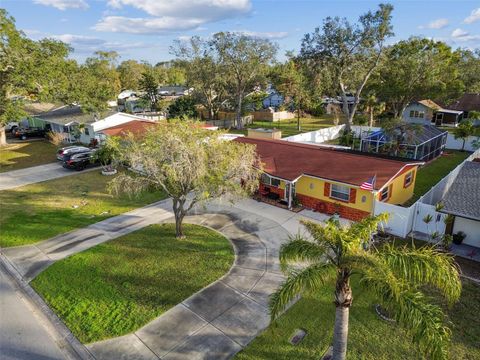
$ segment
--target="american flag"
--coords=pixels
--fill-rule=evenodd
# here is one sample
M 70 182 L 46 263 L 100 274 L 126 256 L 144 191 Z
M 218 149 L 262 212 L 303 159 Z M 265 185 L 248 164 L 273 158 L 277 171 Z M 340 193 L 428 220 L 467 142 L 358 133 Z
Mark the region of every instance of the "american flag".
M 375 183 L 376 177 L 376 175 L 374 175 L 374 176 L 370 178 L 366 181 L 361 184 L 360 189 L 369 190 L 367 191 L 372 191 Z

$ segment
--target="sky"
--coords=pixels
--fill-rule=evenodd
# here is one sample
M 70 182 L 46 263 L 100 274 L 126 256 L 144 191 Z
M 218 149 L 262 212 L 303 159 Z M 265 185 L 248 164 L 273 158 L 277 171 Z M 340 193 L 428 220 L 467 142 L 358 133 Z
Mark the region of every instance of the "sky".
M 344 17 L 353 22 L 368 10 L 376 10 L 379 1 L 361 0 L 289 0 L 78 0 L 0 0 L 0 7 L 5 9 L 15 18 L 17 26 L 29 37 L 36 40 L 46 37 L 56 38 L 70 44 L 74 49 L 71 57 L 81 61 L 98 50 L 117 51 L 121 56 L 120 61 L 130 59 L 143 60 L 153 63 L 173 59 L 169 49 L 176 39 L 182 40 L 194 35 L 206 37 L 220 31 L 232 31 L 270 39 L 279 44 L 278 59 L 282 60 L 287 50 L 299 51 L 303 36 L 322 24 L 323 18 L 337 16 Z M 394 6 L 393 17 L 393 29 L 395 34 L 390 43 L 414 36 L 422 36 L 444 41 L 454 47 L 474 49 L 480 48 L 480 0 L 422 0 L 399 0 L 389 2 Z

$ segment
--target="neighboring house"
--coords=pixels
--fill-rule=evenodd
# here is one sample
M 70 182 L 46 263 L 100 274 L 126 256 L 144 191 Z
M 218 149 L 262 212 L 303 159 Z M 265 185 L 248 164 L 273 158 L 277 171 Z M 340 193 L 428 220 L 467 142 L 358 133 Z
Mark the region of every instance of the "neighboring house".
M 181 96 L 190 94 L 190 92 L 194 89 L 190 89 L 185 86 L 177 85 L 170 85 L 166 86 L 159 86 L 158 89 L 158 94 L 164 96 Z
M 154 121 L 144 120 L 134 120 L 125 123 L 100 130 L 97 133 L 99 137 L 100 142 L 103 142 L 107 136 L 116 136 L 125 137 L 130 133 L 136 136 L 140 136 L 146 132 L 150 129 L 158 125 L 159 123 Z
M 93 113 L 83 113 L 80 106 L 67 106 L 45 113 L 40 114 L 33 117 L 35 123 L 41 123 L 46 128 L 54 132 L 64 134 L 65 141 L 72 142 L 77 141 L 88 144 L 94 139 L 99 140 L 97 133 L 102 130 L 131 121 L 142 120 L 146 120 L 142 117 L 110 110 L 104 112 L 92 114 Z M 75 135 L 79 135 L 78 139 Z
M 234 141 L 256 145 L 256 150 L 263 164 L 263 175 L 261 179 L 260 193 L 272 193 L 291 208 L 295 202 L 299 202 L 305 207 L 324 213 L 331 214 L 338 213 L 341 217 L 353 220 L 359 220 L 374 213 L 375 200 L 393 204 L 401 204 L 407 201 L 413 194 L 417 168 L 422 163 L 410 163 L 364 155 L 354 154 L 341 151 L 322 148 L 312 145 L 289 142 L 282 140 L 269 140 L 244 137 L 238 137 Z M 372 191 L 360 188 L 374 176 L 375 180 Z
M 428 99 L 416 101 L 409 104 L 405 109 L 403 113 L 403 119 L 409 123 L 428 125 L 433 124 L 437 126 L 456 126 L 463 118 L 463 111 L 459 111 L 450 109 L 445 109 L 433 101 Z
M 480 93 L 465 93 L 462 97 L 449 106 L 449 109 L 458 111 L 462 111 L 464 113 L 463 117 L 468 119 L 469 111 L 480 111 Z
M 445 195 L 442 200 L 443 207 L 441 211 L 454 216 L 453 222 L 448 225 L 445 231 L 448 234 L 455 234 L 461 230 L 466 236 L 463 243 L 471 246 L 480 247 L 480 162 L 476 161 L 471 161 L 464 163 L 458 174 Z
M 283 104 L 284 102 L 284 98 L 281 94 L 274 90 L 272 90 L 268 95 L 262 102 L 263 108 L 277 108 Z
M 417 125 L 408 130 L 405 126 L 400 126 L 394 130 L 392 134 L 386 134 L 383 129 L 371 132 L 369 131 L 362 133 L 360 148 L 362 152 L 378 153 L 390 156 L 402 157 L 422 161 L 429 161 L 439 156 L 443 153 L 447 139 L 448 131 L 443 131 L 432 125 Z

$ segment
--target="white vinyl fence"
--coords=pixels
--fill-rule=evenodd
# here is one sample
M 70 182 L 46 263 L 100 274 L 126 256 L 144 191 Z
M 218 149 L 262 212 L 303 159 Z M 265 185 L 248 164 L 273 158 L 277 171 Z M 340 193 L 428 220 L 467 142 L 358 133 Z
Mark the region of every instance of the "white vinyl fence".
M 396 236 L 405 237 L 412 231 L 420 232 L 426 234 L 431 234 L 434 232 L 444 233 L 446 226 L 444 222 L 446 215 L 436 211 L 435 205 L 441 201 L 457 176 L 464 163 L 480 157 L 480 149 L 473 153 L 424 195 L 420 199 L 409 208 L 385 203 L 375 200 L 375 215 L 385 212 L 391 216 L 385 225 L 385 230 L 389 233 Z M 433 218 L 427 225 L 424 220 L 429 214 Z
M 314 131 L 303 133 L 283 138 L 283 140 L 294 142 L 304 142 L 317 143 L 321 143 L 338 138 L 341 130 L 346 126 L 344 125 L 334 126 Z
M 450 133 L 448 133 L 446 145 L 447 150 L 448 149 L 453 149 L 458 150 L 462 148 L 463 140 L 461 139 L 455 139 L 454 135 Z M 479 139 L 480 138 L 475 136 L 471 136 L 466 139 L 465 144 L 465 150 L 468 151 L 474 151 L 473 143 L 472 142 Z

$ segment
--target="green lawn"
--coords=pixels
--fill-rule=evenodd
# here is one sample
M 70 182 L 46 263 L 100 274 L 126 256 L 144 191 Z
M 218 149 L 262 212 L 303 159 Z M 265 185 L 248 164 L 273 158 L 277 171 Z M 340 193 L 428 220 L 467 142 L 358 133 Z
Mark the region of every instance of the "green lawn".
M 273 359 L 279 360 L 300 359 L 305 360 L 312 359 L 319 359 L 332 342 L 335 308 L 333 302 L 333 287 L 327 287 L 318 295 L 307 294 L 285 314 L 278 319 L 278 323 L 269 327 L 264 333 L 257 338 L 243 351 L 237 355 L 236 359 L 246 360 Z M 350 313 L 348 352 L 347 358 L 351 360 L 355 359 L 362 360 L 424 359 L 412 344 L 411 340 L 406 333 L 395 325 L 381 320 L 374 311 L 375 299 L 369 291 L 361 287 L 354 280 L 353 285 L 354 300 Z M 480 311 L 480 287 L 471 282 L 465 281 L 460 301 L 448 311 L 448 316 L 452 324 L 453 339 L 451 353 L 453 359 L 480 359 L 480 319 L 478 315 Z M 307 330 L 308 334 L 298 346 L 290 345 L 289 340 L 293 333 L 298 327 Z
M 444 177 L 448 175 L 451 171 L 466 159 L 471 154 L 468 152 L 463 152 L 455 150 L 446 150 L 443 155 L 424 166 L 419 169 L 417 175 L 415 184 L 414 195 L 404 206 L 409 206 L 418 200 L 418 198 L 427 192 Z
M 250 125 L 247 126 L 247 128 L 276 128 L 282 130 L 282 137 L 286 137 L 294 135 L 301 133 L 307 132 L 329 127 L 334 126 L 333 117 L 332 115 L 323 115 L 322 117 L 316 118 L 301 118 L 301 129 L 299 132 L 297 129 L 297 119 L 282 120 L 278 122 L 262 121 L 255 121 Z M 230 132 L 242 134 L 247 135 L 247 129 L 239 130 L 235 129 L 231 129 Z
M 31 141 L 33 142 L 28 142 L 9 144 L 8 146 L 0 148 L 0 172 L 4 172 L 54 162 L 56 161 L 56 147 L 47 141 Z
M 34 243 L 74 229 L 84 227 L 88 225 L 162 199 L 166 197 L 161 193 L 146 193 L 138 197 L 131 198 L 126 195 L 116 196 L 107 193 L 106 185 L 113 177 L 100 175 L 100 171 L 94 171 L 78 174 L 58 179 L 25 186 L 10 190 L 0 191 L 0 247 L 7 247 Z
M 32 285 L 62 319 L 70 329 L 82 342 L 87 343 L 118 336 L 134 331 L 226 273 L 232 265 L 234 258 L 232 246 L 224 236 L 215 231 L 196 225 L 185 225 L 186 238 L 181 240 L 175 238 L 175 224 L 154 225 L 100 245 L 56 263 L 32 281 Z

